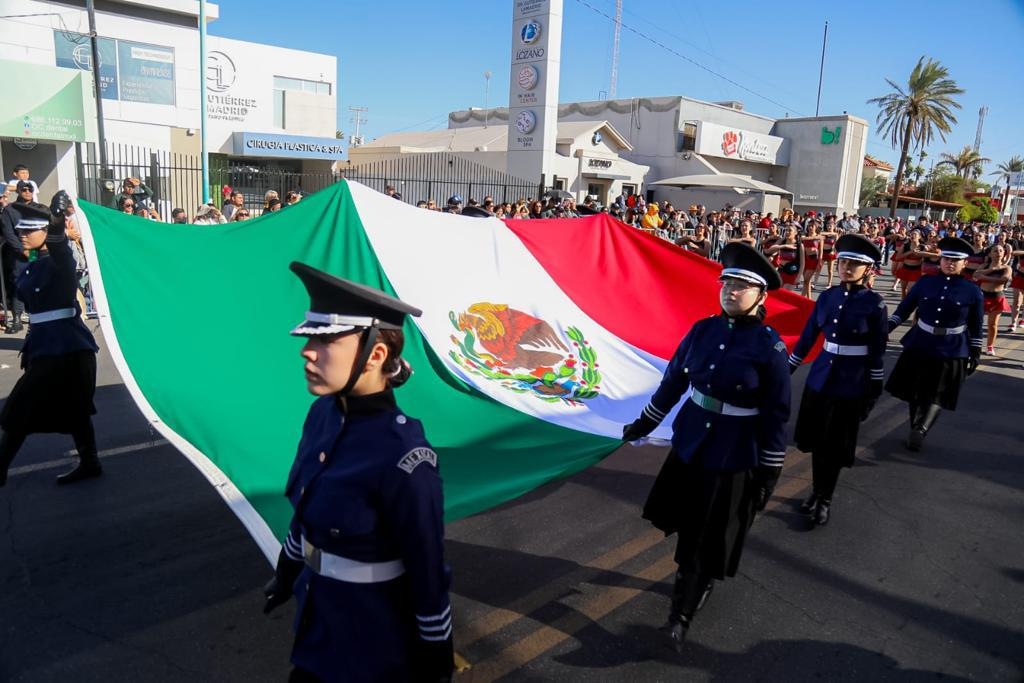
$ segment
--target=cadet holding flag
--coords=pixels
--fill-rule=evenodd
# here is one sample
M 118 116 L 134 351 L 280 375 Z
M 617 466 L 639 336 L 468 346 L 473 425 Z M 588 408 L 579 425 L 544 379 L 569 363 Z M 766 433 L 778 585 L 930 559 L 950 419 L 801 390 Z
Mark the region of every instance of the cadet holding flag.
M 914 285 L 889 319 L 890 333 L 916 310 L 918 315 L 912 327 L 902 338 L 903 350 L 885 387 L 895 397 L 909 403 L 910 431 L 905 444 L 909 450 L 920 451 L 926 435 L 932 427 L 942 409 L 955 410 L 964 380 L 977 369 L 982 347 L 983 295 L 978 287 L 961 276 L 967 258 L 973 251 L 969 243 L 957 237 L 948 237 L 938 241 L 941 274 L 922 278 Z
M 437 457 L 425 437 L 421 424 L 398 409 L 393 391 L 409 377 L 410 369 L 400 357 L 404 341 L 402 327 L 406 315 L 419 315 L 421 311 L 379 291 L 329 275 L 301 263 L 290 264 L 310 294 L 310 312 L 291 334 L 308 338 L 302 350 L 308 391 L 317 397 L 309 411 L 285 490 L 295 512 L 274 576 L 265 589 L 265 613 L 297 596 L 291 681 L 449 681 L 453 670 L 452 619 L 449 597 L 450 572 L 443 558 L 443 499 Z
M 721 313 L 697 322 L 677 347 L 659 387 L 638 419 L 623 429 L 623 440 L 632 441 L 650 434 L 680 400 L 684 401 L 673 423 L 672 448 L 650 492 L 642 515 L 667 535 L 679 532 L 675 558 L 678 565 L 667 624 L 663 627 L 675 649 L 680 649 L 693 617 L 711 593 L 714 579 L 735 576 L 747 532 L 758 510 L 764 509 L 782 469 L 786 444 L 786 426 L 790 410 L 790 384 L 786 348 L 776 331 L 764 325 L 766 291 L 781 287 L 781 278 L 772 264 L 752 247 L 740 242 L 730 242 L 721 251 Z
M 796 446 L 802 451 L 812 453 L 813 491 L 800 507 L 801 512 L 810 516 L 813 525 L 825 525 L 829 520 L 832 498 L 841 468 L 853 466 L 860 421 L 866 418 L 883 389 L 884 369 L 883 361 L 887 340 L 887 310 L 880 295 L 865 285 L 872 268 L 881 258 L 881 251 L 866 238 L 856 234 L 839 236 L 836 246 L 840 284 L 827 290 L 820 295 L 789 360 L 792 372 L 797 369 L 820 336 L 824 336 L 823 350 L 813 363 L 805 385 L 795 431 Z

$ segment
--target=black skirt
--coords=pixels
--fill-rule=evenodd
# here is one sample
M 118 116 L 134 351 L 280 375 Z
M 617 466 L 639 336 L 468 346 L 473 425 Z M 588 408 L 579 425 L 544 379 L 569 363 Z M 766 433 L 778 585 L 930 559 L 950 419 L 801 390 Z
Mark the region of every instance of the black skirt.
M 966 358 L 942 358 L 925 355 L 906 347 L 899 357 L 885 387 L 890 394 L 902 400 L 920 405 L 937 404 L 945 410 L 955 410 L 961 388 L 966 377 Z
M 727 472 L 705 470 L 699 462 L 684 463 L 672 449 L 665 460 L 644 506 L 643 517 L 667 535 L 679 533 L 675 558 L 682 572 L 706 575 L 719 579 L 736 574 L 746 535 L 755 515 L 753 471 Z
M 805 385 L 795 428 L 794 437 L 797 448 L 804 452 L 816 452 L 820 455 L 827 455 L 842 467 L 851 467 L 854 463 L 861 414 L 866 398 L 843 398 L 826 395 L 813 390 Z
M 37 433 L 72 433 L 96 411 L 93 401 L 96 383 L 96 354 L 89 349 L 61 355 L 37 357 L 28 364 L 23 375 L 17 382 L 0 411 L 0 427 L 9 432 L 26 434 Z

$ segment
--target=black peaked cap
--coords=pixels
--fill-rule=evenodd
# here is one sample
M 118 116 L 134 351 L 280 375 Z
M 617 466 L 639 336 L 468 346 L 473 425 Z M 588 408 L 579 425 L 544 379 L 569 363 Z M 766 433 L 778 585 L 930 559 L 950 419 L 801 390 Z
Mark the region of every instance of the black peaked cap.
M 322 315 L 333 315 L 370 318 L 379 321 L 381 328 L 402 328 L 406 315 L 421 316 L 421 310 L 383 292 L 377 289 L 339 278 L 299 262 L 292 262 L 289 267 L 302 281 L 310 297 L 310 312 Z
M 841 236 L 836 240 L 834 247 L 837 256 L 842 252 L 854 253 L 868 258 L 873 262 L 878 262 L 882 260 L 882 254 L 879 248 L 867 238 L 861 235 L 853 233 L 849 233 Z
M 778 272 L 768 259 L 753 247 L 741 242 L 729 242 L 722 249 L 720 253 L 720 260 L 723 266 L 723 276 L 730 276 L 727 270 L 736 269 L 757 274 L 765 281 L 767 290 L 773 290 L 782 287 L 782 282 Z
M 969 242 L 957 237 L 950 236 L 940 239 L 937 244 L 940 252 L 958 252 L 966 255 L 970 255 L 974 253 L 974 249 Z

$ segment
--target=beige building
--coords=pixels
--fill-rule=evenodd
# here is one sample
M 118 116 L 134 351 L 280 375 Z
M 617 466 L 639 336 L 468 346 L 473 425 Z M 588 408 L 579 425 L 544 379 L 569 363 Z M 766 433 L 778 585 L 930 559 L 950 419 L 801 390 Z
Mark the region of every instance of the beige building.
M 622 192 L 638 192 L 650 167 L 629 161 L 621 156 L 632 151 L 630 143 L 607 121 L 579 121 L 558 123 L 554 177 L 549 186 L 570 192 L 579 202 L 588 195 L 595 195 L 600 203 L 607 205 Z M 413 154 L 447 152 L 504 172 L 507 163 L 508 127 L 502 123 L 420 132 L 407 132 L 387 134 L 363 145 L 349 148 L 349 160 L 353 166 L 367 163 L 401 158 Z

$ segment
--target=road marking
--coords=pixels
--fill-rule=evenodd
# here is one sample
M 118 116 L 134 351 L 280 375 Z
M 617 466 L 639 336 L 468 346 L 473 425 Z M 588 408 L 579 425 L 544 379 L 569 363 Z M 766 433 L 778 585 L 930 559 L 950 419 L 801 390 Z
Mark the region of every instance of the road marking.
M 579 631 L 613 612 L 652 587 L 674 575 L 676 568 L 673 550 L 638 572 L 619 572 L 642 582 L 641 587 L 602 586 L 597 593 L 550 624 L 542 624 L 535 630 L 491 657 L 473 665 L 460 676 L 460 680 L 471 682 L 496 680 L 522 667 L 573 636 Z M 556 586 L 535 591 L 518 603 L 533 603 L 541 601 L 535 608 L 522 610 L 528 614 L 498 607 L 465 628 L 469 638 L 457 634 L 456 641 L 460 650 L 523 618 L 540 606 L 548 604 L 564 594 L 563 582 Z M 663 540 L 665 535 L 656 529 L 652 529 L 580 567 L 604 570 L 613 570 Z M 808 454 L 790 448 L 787 471 L 765 510 L 774 510 L 789 504 L 781 501 L 780 497 L 789 497 L 806 487 L 810 460 Z M 586 583 L 584 576 L 577 583 Z
M 77 455 L 76 450 L 65 451 L 64 458 L 47 461 L 35 464 L 12 468 L 9 472 L 9 476 L 14 476 L 66 466 L 70 457 Z M 132 452 L 142 451 L 163 446 L 170 443 L 163 439 L 103 450 L 98 453 L 100 459 Z

